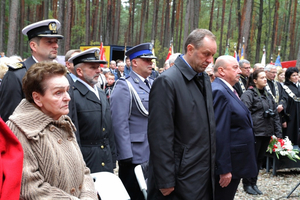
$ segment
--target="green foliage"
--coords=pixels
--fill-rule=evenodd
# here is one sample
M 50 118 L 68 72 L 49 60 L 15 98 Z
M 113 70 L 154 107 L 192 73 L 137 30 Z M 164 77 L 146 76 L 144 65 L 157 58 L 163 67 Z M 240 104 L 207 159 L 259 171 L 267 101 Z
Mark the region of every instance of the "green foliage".
M 168 48 L 162 46 L 159 40 L 158 39 L 156 40 L 155 41 L 154 47 L 155 51 L 155 55 L 157 58 L 156 64 L 159 68 L 163 67 L 164 64 L 167 56 L 168 54 Z

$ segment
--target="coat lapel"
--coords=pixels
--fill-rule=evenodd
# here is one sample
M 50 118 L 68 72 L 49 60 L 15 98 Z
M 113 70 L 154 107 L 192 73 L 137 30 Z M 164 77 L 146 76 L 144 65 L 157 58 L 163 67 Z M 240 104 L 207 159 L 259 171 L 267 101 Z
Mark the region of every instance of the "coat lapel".
M 87 99 L 96 103 L 101 104 L 100 100 L 97 97 L 97 96 L 84 85 L 79 81 L 77 81 L 74 83 L 74 87 L 76 87 L 80 93 L 84 96 L 86 96 Z
M 235 95 L 233 91 L 231 91 L 229 87 L 221 80 L 218 78 L 214 81 L 218 80 L 217 81 L 222 85 L 223 85 L 223 86 L 227 91 L 229 94 L 230 95 L 243 107 L 243 109 L 247 111 L 248 113 L 249 111 L 245 104 Z

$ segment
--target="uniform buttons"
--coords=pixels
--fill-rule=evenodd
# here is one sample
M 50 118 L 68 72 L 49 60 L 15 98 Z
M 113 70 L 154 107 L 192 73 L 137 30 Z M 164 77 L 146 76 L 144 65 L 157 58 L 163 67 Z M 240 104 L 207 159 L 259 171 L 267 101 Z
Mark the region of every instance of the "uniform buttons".
M 103 128 L 103 131 L 105 131 L 105 128 Z
M 103 168 L 105 165 L 105 163 L 103 161 L 102 164 Z
M 74 189 L 76 188 L 72 188 L 70 191 L 71 194 L 74 194 L 76 190 Z
M 105 146 L 101 145 L 101 149 L 104 149 L 104 147 Z
M 63 140 L 60 138 L 56 141 L 60 144 L 62 144 Z
M 73 138 L 72 137 L 68 137 L 67 139 L 68 141 L 72 141 Z
M 79 188 L 80 191 L 82 189 L 82 185 L 80 183 Z
M 55 129 L 55 127 L 51 125 L 50 128 L 50 130 L 52 133 Z

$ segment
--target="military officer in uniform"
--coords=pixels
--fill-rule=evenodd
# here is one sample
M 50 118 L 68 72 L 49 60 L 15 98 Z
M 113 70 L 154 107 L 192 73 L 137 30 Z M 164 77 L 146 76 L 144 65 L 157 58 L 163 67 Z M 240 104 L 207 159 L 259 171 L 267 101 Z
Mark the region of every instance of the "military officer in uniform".
M 96 86 L 101 69 L 100 68 L 100 64 L 106 64 L 106 61 L 99 60 L 99 48 L 92 48 L 74 55 L 67 61 L 74 64 L 75 73 L 78 78 L 73 85 L 73 90 L 77 113 L 78 125 L 77 129 L 79 136 L 78 142 L 82 152 L 85 161 L 92 173 L 104 171 L 112 172 L 116 165 L 114 134 L 112 128 L 110 106 L 105 95 L 104 91 Z
M 143 195 L 139 188 L 134 172 L 134 166 L 148 162 L 149 156 L 149 146 L 147 136 L 148 114 L 148 106 L 150 89 L 153 81 L 154 80 L 149 77 L 152 71 L 152 59 L 157 59 L 152 53 L 152 47 L 151 43 L 144 43 L 131 48 L 131 49 L 126 52 L 126 56 L 129 57 L 132 65 L 132 70 L 127 77 L 121 78 L 117 81 L 114 89 L 111 95 L 111 107 L 113 126 L 115 134 L 117 153 L 117 158 L 119 165 L 119 176 L 126 188 L 132 200 L 143 199 Z
M 28 36 L 29 43 L 31 50 L 32 55 L 23 62 L 17 63 L 9 66 L 9 70 L 8 71 L 3 78 L 0 90 L 0 115 L 4 121 L 7 121 L 9 117 L 20 102 L 25 97 L 22 90 L 22 79 L 26 72 L 34 63 L 44 61 L 53 61 L 57 56 L 58 43 L 58 39 L 62 39 L 64 37 L 58 34 L 58 30 L 60 27 L 60 22 L 55 19 L 49 19 L 34 23 L 25 27 L 22 31 L 24 35 Z M 72 110 L 70 107 L 70 113 Z

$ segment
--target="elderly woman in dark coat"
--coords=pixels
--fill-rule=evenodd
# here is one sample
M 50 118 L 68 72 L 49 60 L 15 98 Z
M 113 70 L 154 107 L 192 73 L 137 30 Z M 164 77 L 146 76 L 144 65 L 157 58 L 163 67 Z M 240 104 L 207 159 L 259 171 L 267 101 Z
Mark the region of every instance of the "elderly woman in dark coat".
M 299 130 L 300 120 L 300 90 L 298 80 L 298 74 L 299 70 L 295 67 L 291 67 L 293 68 L 288 68 L 285 74 L 285 80 L 283 88 L 284 88 L 285 94 L 283 97 L 287 104 L 285 111 L 283 127 L 284 127 L 283 132 L 284 137 L 288 136 L 292 143 L 295 144 L 300 144 Z
M 280 138 L 282 137 L 282 133 L 279 115 L 276 109 L 277 105 L 271 95 L 265 89 L 267 82 L 266 75 L 263 70 L 257 70 L 252 74 L 250 75 L 247 86 L 248 88 L 246 92 L 242 94 L 241 99 L 245 104 L 248 108 L 251 113 L 251 115 L 253 122 L 253 128 L 255 136 L 256 143 L 255 143 L 257 162 L 257 166 L 260 167 L 264 158 L 270 139 L 270 136 L 275 135 Z M 252 194 L 263 194 L 258 188 L 256 184 L 257 182 L 257 176 L 249 179 L 243 179 L 244 189 L 247 193 Z
M 92 178 L 90 175 L 90 171 L 86 166 L 74 134 L 75 128 L 71 120 L 67 115 L 69 111 L 68 105 L 70 98 L 68 91 L 70 86 L 66 77 L 66 67 L 56 63 L 48 63 L 36 63 L 29 69 L 23 79 L 23 89 L 26 99 L 23 99 L 9 118 L 7 124 L 21 142 L 24 152 L 23 168 L 20 199 L 40 200 L 43 199 L 69 199 L 76 200 L 80 199 L 89 200 L 96 200 L 97 196 Z

